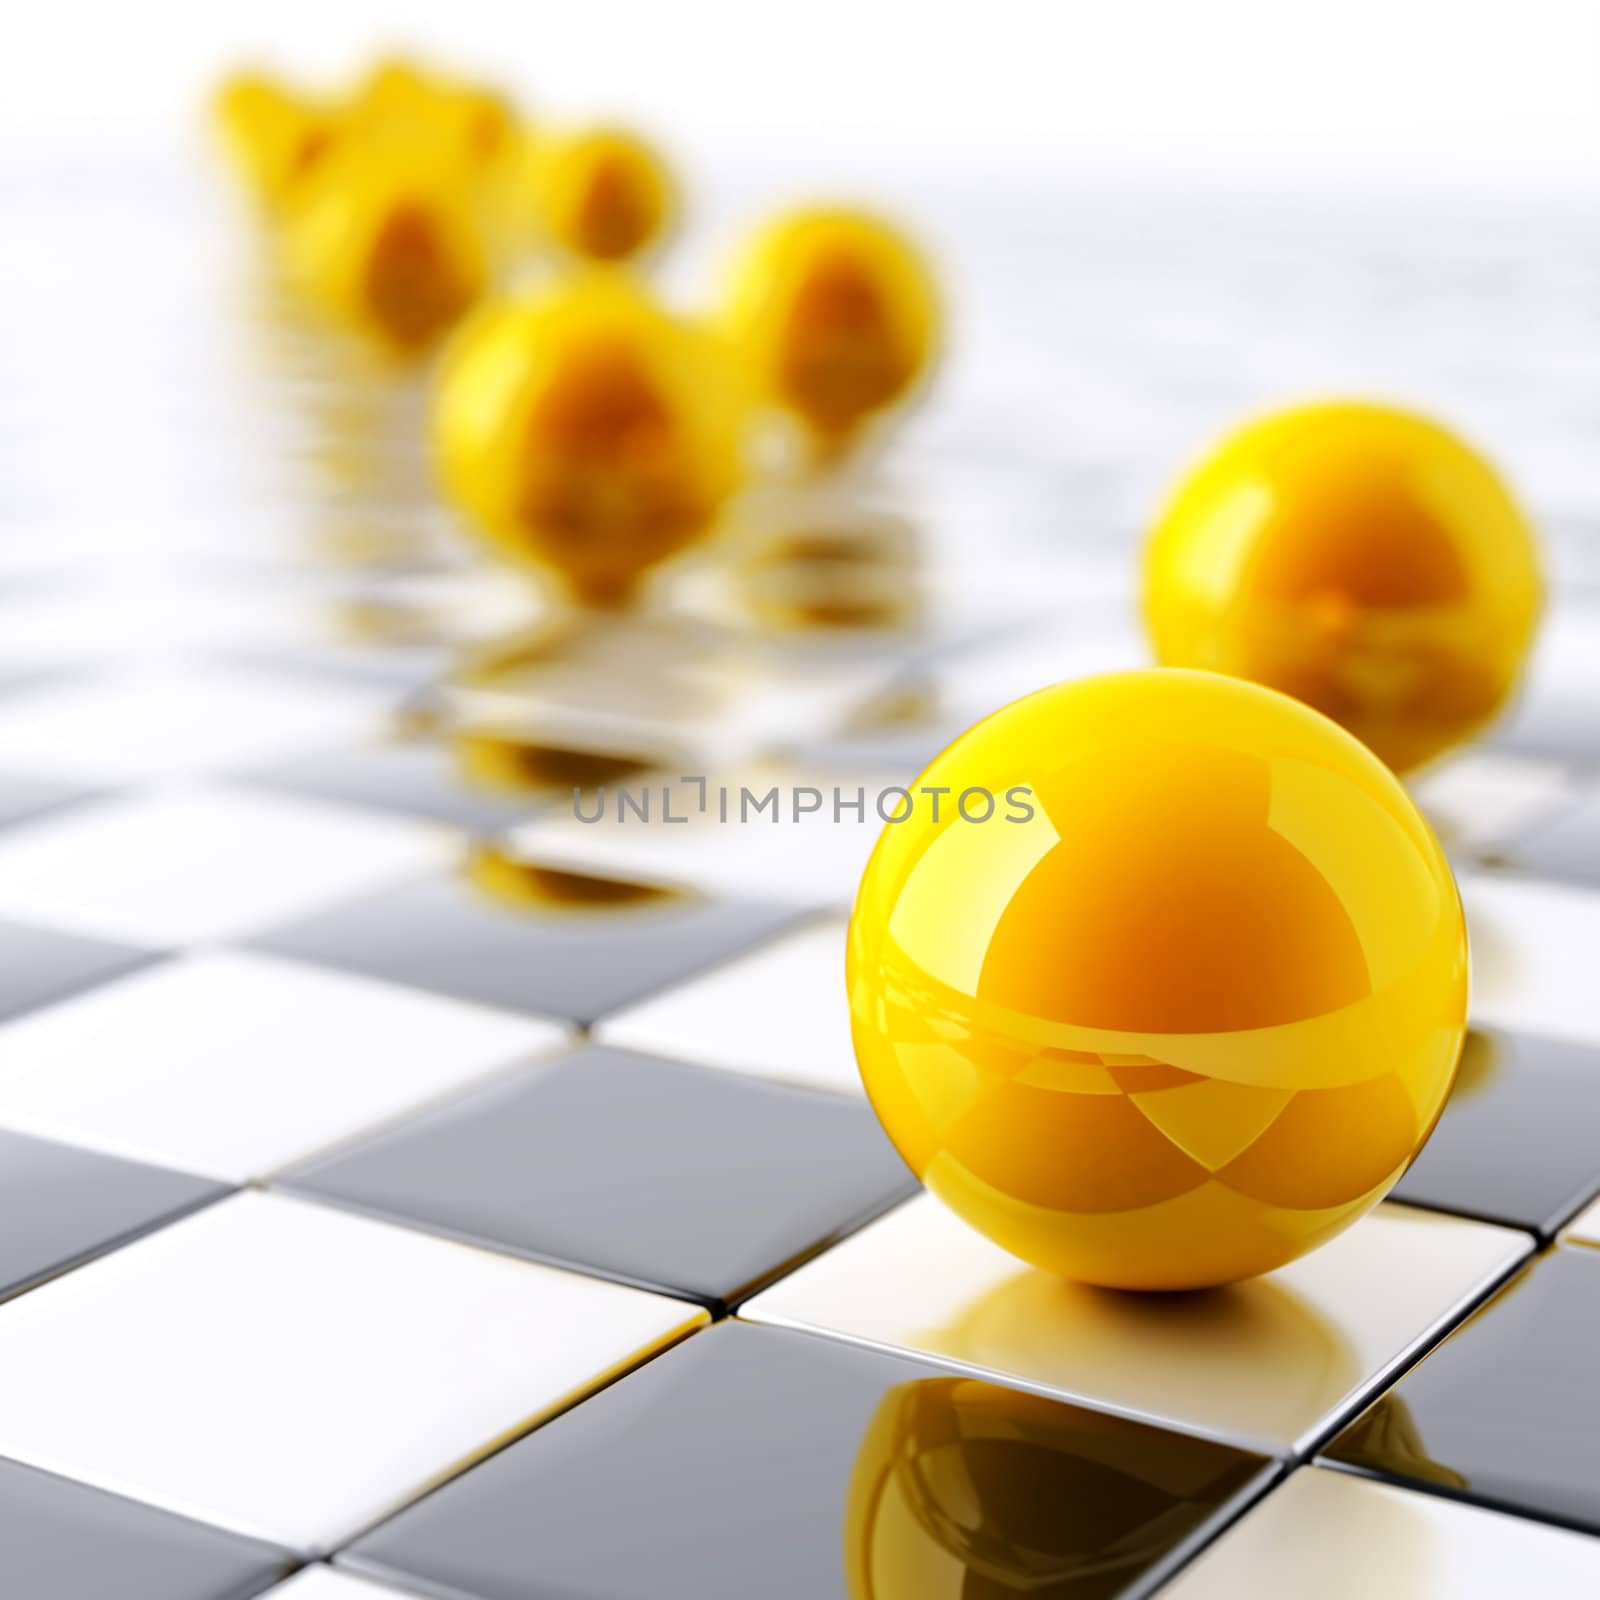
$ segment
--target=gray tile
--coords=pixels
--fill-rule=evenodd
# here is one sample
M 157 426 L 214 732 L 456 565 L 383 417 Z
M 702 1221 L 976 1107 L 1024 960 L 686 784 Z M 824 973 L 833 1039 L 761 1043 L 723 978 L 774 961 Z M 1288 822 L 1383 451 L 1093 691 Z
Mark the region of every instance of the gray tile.
M 1600 1188 L 1600 1050 L 1592 1045 L 1489 1030 L 1470 1031 L 1456 1082 L 1434 1134 L 1390 1196 L 1394 1199 L 1552 1234 Z
M 1439 1492 L 1600 1532 L 1600 1385 L 1596 1385 L 1594 1330 L 1600 1322 L 1600 1252 L 1579 1245 L 1558 1248 L 1537 1260 L 1332 1442 L 1327 1459 L 1378 1477 L 1430 1487 Z
M 1272 1468 L 1252 1454 L 824 1340 L 732 1322 L 700 1334 L 532 1434 L 357 1543 L 341 1563 L 429 1593 L 486 1600 L 657 1600 L 667 1594 L 707 1600 L 844 1600 L 848 1596 L 1032 1596 L 1088 1600 L 1147 1591 L 1187 1551 L 1271 1481 Z
M 484 855 L 460 875 L 439 874 L 353 901 L 268 933 L 257 943 L 278 953 L 490 1005 L 523 1010 L 586 1025 L 667 985 L 698 974 L 780 931 L 800 915 L 796 908 L 768 902 L 709 898 L 687 891 L 545 868 Z
M 287 1182 L 303 1191 L 479 1242 L 719 1304 L 733 1301 L 915 1189 L 916 1184 L 865 1104 L 611 1049 L 592 1047 L 463 1097 L 360 1145 L 292 1173 Z
M 106 940 L 0 919 L 0 1021 L 26 1012 L 126 972 L 153 959 L 152 952 Z
M 6 1600 L 228 1600 L 247 1600 L 287 1573 L 295 1563 L 287 1552 L 24 1466 L 0 1460 L 0 1556 Z
M 227 1187 L 181 1173 L 0 1129 L 0 1299 L 228 1191 Z
M 84 787 L 36 776 L 11 773 L 0 773 L 0 828 L 91 796 L 98 792 Z
M 1579 801 L 1556 816 L 1518 838 L 1503 852 L 1509 862 L 1522 871 L 1545 877 L 1569 880 L 1600 886 L 1600 790 L 1592 790 Z

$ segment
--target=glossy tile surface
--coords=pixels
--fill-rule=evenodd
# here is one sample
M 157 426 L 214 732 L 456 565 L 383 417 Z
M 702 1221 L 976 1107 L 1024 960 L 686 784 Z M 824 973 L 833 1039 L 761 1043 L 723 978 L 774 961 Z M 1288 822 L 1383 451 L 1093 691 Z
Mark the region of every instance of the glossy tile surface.
M 1579 882 L 1600 890 L 1600 789 L 1590 788 L 1577 803 L 1563 810 L 1545 822 L 1518 836 L 1506 850 L 1519 871 L 1558 880 Z
M 1475 1029 L 1468 1037 L 1450 1099 L 1427 1144 L 1391 1194 L 1391 1198 L 1550 1233 L 1600 1188 L 1600 1046 Z
M 9 826 L 30 817 L 60 808 L 92 795 L 95 791 L 81 785 L 28 774 L 0 771 L 0 826 Z
M 1580 1243 L 1596 1246 L 1600 1246 L 1600 1201 L 1596 1201 L 1575 1218 L 1564 1236 Z
M 536 1418 L 680 1333 L 702 1314 L 676 1302 L 493 1255 L 309 1203 L 252 1193 L 232 1197 L 0 1307 L 0 1454 L 298 1549 L 316 1550 L 344 1540 Z
M 1454 852 L 1494 850 L 1567 804 L 1573 787 L 1562 765 L 1488 750 L 1473 749 L 1417 774 L 1407 786 L 1447 850 Z
M 1264 1277 L 1222 1289 L 1177 1296 L 1134 1296 L 1072 1284 L 1022 1264 L 962 1224 L 930 1197 L 918 1197 L 755 1298 L 740 1313 L 751 1320 L 814 1330 L 876 1346 L 927 1355 L 972 1372 L 1280 1454 L 1303 1448 L 1528 1252 L 1527 1235 L 1387 1204 L 1325 1246 Z
M 659 1600 L 663 1593 L 719 1600 L 978 1595 L 1111 1596 L 1153 1575 L 1207 1524 L 1262 1486 L 1266 1462 L 1240 1451 L 932 1370 L 927 1365 L 735 1322 L 708 1330 L 525 1439 L 358 1543 L 346 1559 L 361 1569 L 483 1600 L 530 1600 L 583 1595 L 615 1600 Z
M 18 1464 L 0 1461 L 0 1563 L 6 1600 L 234 1600 L 255 1596 L 291 1564 L 287 1552 Z
M 31 1284 L 226 1192 L 224 1188 L 188 1175 L 16 1133 L 0 1132 L 0 1299 L 15 1293 Z
M 914 1183 L 865 1104 L 596 1047 L 500 1081 L 287 1177 L 297 1188 L 483 1243 L 716 1302 L 733 1301 L 784 1267 L 914 1191 Z
M 209 669 L 147 668 L 81 677 L 8 696 L 0 705 L 0 767 L 78 783 L 126 783 L 219 771 L 357 738 L 383 719 L 388 703 L 382 694 L 348 685 L 326 685 L 312 695 L 296 680 L 214 666 Z
M 238 789 L 196 786 L 87 804 L 8 832 L 0 840 L 0 914 L 109 938 L 167 946 L 235 937 L 421 870 L 451 856 L 456 846 L 448 834 L 427 825 Z
M 567 1034 L 555 1025 L 246 951 L 210 953 L 164 962 L 0 1029 L 0 1125 L 91 1146 L 234 1182 L 247 1182 L 448 1094 L 489 1072 L 560 1046 Z
M 603 1021 L 596 1034 L 603 1042 L 746 1074 L 859 1096 L 863 1093 L 851 1040 L 844 980 L 845 923 L 832 919 L 802 927 L 694 981 L 679 985 Z
M 1600 1323 L 1600 1253 L 1579 1246 L 1561 1246 L 1535 1262 L 1333 1441 L 1326 1452 L 1330 1459 L 1387 1478 L 1430 1485 L 1443 1492 L 1600 1531 L 1600 1390 L 1594 1382 L 1594 1330 Z
M 262 1600 L 413 1600 L 415 1590 L 408 1594 L 377 1582 L 342 1572 L 326 1565 L 319 1564 L 304 1568 L 285 1583 L 271 1590 Z
M 1296 1472 L 1204 1552 L 1162 1594 L 1170 1600 L 1240 1600 L 1244 1597 L 1294 1596 L 1296 1600 L 1349 1600 L 1363 1596 L 1404 1596 L 1408 1600 L 1504 1600 L 1508 1595 L 1579 1595 L 1600 1590 L 1600 1540 L 1312 1466 Z
M 757 900 L 709 899 L 698 894 L 560 872 L 515 872 L 491 882 L 457 873 L 436 874 L 343 903 L 299 921 L 273 928 L 255 942 L 285 955 L 463 999 L 586 1024 L 671 983 L 710 968 L 782 929 L 796 915 L 789 907 Z
M 18 1016 L 118 976 L 154 959 L 152 952 L 107 939 L 68 932 L 0 918 L 0 1020 Z
M 1593 953 L 1600 945 L 1600 892 L 1523 877 L 1476 873 L 1459 875 L 1472 951 L 1471 1022 L 1481 1027 L 1600 1043 L 1600 1008 L 1595 1005 Z

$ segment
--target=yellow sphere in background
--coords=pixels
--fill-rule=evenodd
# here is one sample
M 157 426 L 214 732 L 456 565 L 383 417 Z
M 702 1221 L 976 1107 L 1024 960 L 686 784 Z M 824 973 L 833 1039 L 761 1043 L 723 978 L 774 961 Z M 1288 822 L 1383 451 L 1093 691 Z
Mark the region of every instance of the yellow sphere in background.
M 908 819 L 886 825 L 861 882 L 848 937 L 848 987 L 856 1050 L 867 1092 L 893 1142 L 929 1189 L 965 1220 L 1020 1258 L 1074 1279 L 1128 1289 L 1175 1290 L 1223 1283 L 1274 1269 L 1329 1238 L 1377 1204 L 1424 1143 L 1449 1092 L 1464 1035 L 1467 983 L 1466 928 L 1452 875 L 1437 842 L 1397 779 L 1371 752 L 1326 718 L 1275 692 L 1212 673 L 1149 669 L 1068 682 L 1013 703 L 964 734 L 917 780 Z
M 485 294 L 493 276 L 488 243 L 477 198 L 461 181 L 457 163 L 399 140 L 344 141 L 329 155 L 303 189 L 284 225 L 283 247 L 290 277 L 339 320 L 399 354 L 428 350 Z
M 933 275 L 918 249 L 894 227 L 863 212 L 817 208 L 784 216 L 761 231 L 748 246 L 736 266 L 729 308 L 731 330 L 767 399 L 793 416 L 824 449 L 848 446 L 868 422 L 907 400 L 928 375 L 938 346 L 940 317 Z
M 498 550 L 552 577 L 583 605 L 616 605 L 631 598 L 649 569 L 708 532 L 742 479 L 747 403 L 737 369 L 721 340 L 666 311 L 623 280 L 608 275 L 586 278 L 530 302 L 490 305 L 471 321 L 448 353 L 435 393 L 432 423 L 436 460 L 445 491 Z
M 246 70 L 227 77 L 216 95 L 213 110 L 227 152 L 256 199 L 270 213 L 281 211 L 328 153 L 337 139 L 338 117 L 332 109 L 301 98 L 271 76 Z
M 1155 654 L 1162 664 L 1204 668 L 1251 679 L 1289 693 L 1339 721 L 1399 772 L 1416 766 L 1475 733 L 1501 709 L 1519 678 L 1540 611 L 1542 591 L 1536 536 L 1499 475 L 1469 444 L 1425 418 L 1379 405 L 1331 402 L 1292 409 L 1251 424 L 1229 437 L 1184 480 L 1149 539 L 1144 572 L 1144 611 Z
M 676 209 L 675 185 L 660 155 L 643 139 L 621 129 L 600 128 L 550 142 L 540 147 L 535 164 L 535 197 L 540 219 L 547 234 L 572 255 L 596 263 L 617 263 L 636 257 L 663 237 Z

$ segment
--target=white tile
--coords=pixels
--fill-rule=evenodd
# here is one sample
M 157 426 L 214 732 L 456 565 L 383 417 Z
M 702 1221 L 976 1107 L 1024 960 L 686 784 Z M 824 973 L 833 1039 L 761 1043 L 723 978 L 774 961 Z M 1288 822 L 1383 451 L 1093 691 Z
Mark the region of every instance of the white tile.
M 1597 1200 L 1576 1217 L 1562 1236 L 1568 1241 L 1600 1247 L 1600 1200 Z
M 1409 1600 L 1502 1600 L 1509 1595 L 1575 1595 L 1600 1592 L 1600 1540 L 1429 1494 L 1371 1482 L 1335 1471 L 1309 1467 L 1294 1474 L 1206 1551 L 1162 1593 L 1172 1600 L 1246 1600 L 1250 1597 L 1294 1596 L 1296 1600 L 1348 1600 L 1354 1596 L 1405 1596 Z
M 277 1196 L 247 1191 L 0 1308 L 0 1454 L 188 1515 L 314 1553 L 344 1541 L 537 1419 L 705 1318 L 686 1304 L 474 1249 L 381 1222 Z
M 863 1094 L 851 1038 L 844 975 L 846 922 L 832 919 L 802 929 L 686 985 L 675 988 L 602 1022 L 595 1031 L 601 1042 L 756 1076 L 855 1095 Z
M 127 783 L 245 767 L 358 740 L 382 725 L 389 701 L 381 692 L 345 684 L 321 683 L 194 665 L 74 679 L 8 697 L 0 706 L 0 767 L 82 783 Z
M 105 800 L 8 832 L 0 841 L 0 915 L 133 942 L 173 946 L 245 935 L 450 860 L 457 846 L 451 833 L 431 824 L 239 789 L 195 786 Z
M 325 1565 L 314 1565 L 303 1569 L 292 1578 L 268 1591 L 259 1600 L 414 1600 L 414 1596 L 364 1578 L 355 1577 Z
M 1594 955 L 1600 948 L 1600 892 L 1511 876 L 1464 873 L 1460 879 L 1472 955 L 1471 1016 L 1477 1024 L 1600 1043 L 1600 987 L 1596 983 Z
M 1447 849 L 1485 849 L 1501 843 L 1559 809 L 1575 792 L 1564 768 L 1553 763 L 1488 751 L 1473 751 L 1425 771 L 1410 785 L 1411 793 Z
M 459 1088 L 488 1071 L 562 1044 L 567 1034 L 557 1026 L 268 956 L 221 951 L 156 965 L 0 1028 L 0 1125 L 236 1183 L 262 1178 L 331 1144 Z
M 1017 1261 L 924 1194 L 754 1298 L 740 1313 L 751 1320 L 811 1329 L 888 1349 L 925 1354 L 976 1374 L 1282 1455 L 1303 1448 L 1529 1251 L 1531 1240 L 1521 1233 L 1387 1204 L 1320 1249 L 1261 1278 L 1220 1290 L 1180 1296 L 1117 1293 L 1069 1283 Z

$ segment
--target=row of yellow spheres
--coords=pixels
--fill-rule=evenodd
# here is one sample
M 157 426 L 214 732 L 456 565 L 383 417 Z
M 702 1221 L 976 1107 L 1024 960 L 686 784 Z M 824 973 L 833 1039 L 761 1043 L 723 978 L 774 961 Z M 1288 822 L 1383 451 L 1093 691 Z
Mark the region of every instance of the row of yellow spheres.
M 391 62 L 375 70 L 341 106 L 311 105 L 262 78 L 237 78 L 221 96 L 222 122 L 304 285 L 348 320 L 399 345 L 427 345 L 485 292 L 489 240 L 515 237 L 529 191 L 548 237 L 591 269 L 528 299 L 488 300 L 461 326 L 442 363 L 434 396 L 434 445 L 444 489 L 499 551 L 545 572 L 586 605 L 625 602 L 651 567 L 708 531 L 743 478 L 754 401 L 787 416 L 823 454 L 839 452 L 919 387 L 936 351 L 939 315 L 930 273 L 912 244 L 879 219 L 841 210 L 798 212 L 765 228 L 742 254 L 725 315 L 712 326 L 670 315 L 620 266 L 658 238 L 673 212 L 672 182 L 642 142 L 614 132 L 532 141 L 502 97 Z M 1145 557 L 1145 617 L 1159 661 L 1245 677 L 1288 692 L 1345 724 L 1398 771 L 1416 766 L 1480 728 L 1504 703 L 1520 674 L 1542 601 L 1539 561 L 1531 527 L 1494 469 L 1464 441 L 1428 420 L 1379 405 L 1302 406 L 1243 428 L 1188 477 L 1158 523 Z

